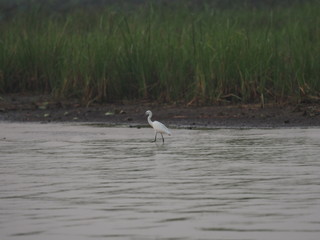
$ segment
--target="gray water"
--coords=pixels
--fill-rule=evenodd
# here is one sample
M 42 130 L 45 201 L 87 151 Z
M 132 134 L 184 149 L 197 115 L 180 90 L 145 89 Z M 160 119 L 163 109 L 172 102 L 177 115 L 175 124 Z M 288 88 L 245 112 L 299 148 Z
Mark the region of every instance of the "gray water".
M 320 239 L 320 129 L 257 129 L 173 130 L 173 137 L 165 137 L 165 145 L 160 142 L 150 143 L 154 136 L 152 129 L 114 128 L 64 124 L 26 124 L 0 123 L 0 239 L 75 239 L 269 239 Z

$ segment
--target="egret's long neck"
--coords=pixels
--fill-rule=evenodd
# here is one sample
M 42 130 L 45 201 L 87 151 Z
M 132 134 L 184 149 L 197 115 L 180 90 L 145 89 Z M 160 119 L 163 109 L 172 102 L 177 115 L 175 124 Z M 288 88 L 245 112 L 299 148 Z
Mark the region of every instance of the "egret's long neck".
M 147 117 L 148 123 L 152 126 L 153 126 L 153 122 L 151 120 L 152 114 L 149 114 L 148 119 Z

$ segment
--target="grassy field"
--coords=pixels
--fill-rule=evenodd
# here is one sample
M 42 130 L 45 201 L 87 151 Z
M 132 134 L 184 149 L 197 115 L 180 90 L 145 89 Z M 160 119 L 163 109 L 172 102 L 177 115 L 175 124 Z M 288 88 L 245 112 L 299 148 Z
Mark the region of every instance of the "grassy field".
M 0 23 L 0 93 L 48 93 L 58 97 L 67 97 L 78 98 L 85 102 L 96 101 L 138 100 L 144 99 L 153 101 L 210 104 L 216 102 L 258 102 L 299 101 L 304 95 L 319 96 L 320 90 L 320 1 L 306 1 L 305 3 L 259 8 L 247 6 L 217 8 L 209 5 L 196 6 L 188 4 L 146 4 L 129 7 L 112 6 L 100 8 L 79 8 L 67 13 L 52 12 L 36 7 L 20 13 Z

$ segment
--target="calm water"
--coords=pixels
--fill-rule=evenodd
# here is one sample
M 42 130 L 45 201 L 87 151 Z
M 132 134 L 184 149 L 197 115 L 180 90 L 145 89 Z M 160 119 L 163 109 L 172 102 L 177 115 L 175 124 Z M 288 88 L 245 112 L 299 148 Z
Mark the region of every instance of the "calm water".
M 0 239 L 73 239 L 229 239 L 320 239 L 320 129 L 260 129 L 173 130 L 173 136 L 165 138 L 165 144 L 149 142 L 154 138 L 152 129 L 112 128 L 77 125 L 53 124 L 26 124 L 0 123 Z

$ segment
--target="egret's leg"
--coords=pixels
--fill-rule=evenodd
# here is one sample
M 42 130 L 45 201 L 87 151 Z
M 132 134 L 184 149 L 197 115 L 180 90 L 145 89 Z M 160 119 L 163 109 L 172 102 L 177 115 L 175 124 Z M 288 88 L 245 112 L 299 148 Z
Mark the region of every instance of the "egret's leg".
M 154 141 L 151 142 L 156 142 L 157 132 L 156 132 Z
M 164 143 L 164 138 L 162 132 L 161 134 L 163 143 Z

